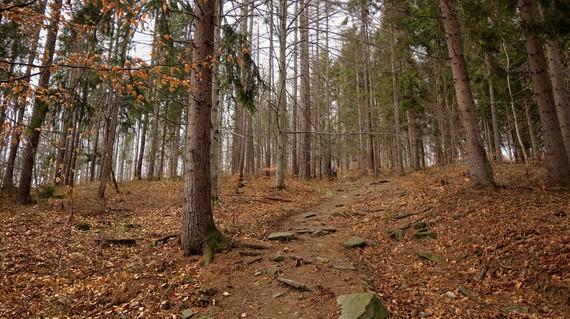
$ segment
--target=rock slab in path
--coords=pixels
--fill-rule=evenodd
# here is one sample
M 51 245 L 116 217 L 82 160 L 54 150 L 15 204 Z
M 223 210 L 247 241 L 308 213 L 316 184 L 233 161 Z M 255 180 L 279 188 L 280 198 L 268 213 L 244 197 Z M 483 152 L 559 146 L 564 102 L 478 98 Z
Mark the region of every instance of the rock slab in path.
M 336 232 L 336 229 L 331 227 L 320 227 L 322 228 L 315 229 L 311 234 L 311 236 L 316 237 L 318 237 L 330 234 Z
M 415 237 L 419 239 L 428 237 L 431 238 L 435 239 L 437 238 L 437 234 L 436 233 L 425 230 L 420 230 L 414 234 L 414 238 Z
M 389 315 L 388 311 L 375 294 L 370 292 L 366 292 L 364 293 L 356 293 L 345 295 L 338 297 L 337 302 L 341 307 L 341 314 L 340 319 L 386 319 Z
M 345 242 L 344 241 L 344 246 L 348 248 L 353 248 L 362 247 L 366 246 L 367 243 L 366 242 L 362 237 L 358 236 L 354 236 L 350 238 L 350 239 Z
M 414 224 L 414 228 L 417 229 L 426 229 L 427 227 L 427 223 L 422 221 L 418 221 Z
M 275 233 L 271 233 L 268 237 L 268 240 L 279 241 L 288 241 L 294 239 L 295 237 L 294 233 L 290 232 L 273 232 Z
M 520 305 L 513 305 L 515 306 L 510 306 L 502 308 L 500 310 L 505 313 L 511 313 L 511 312 L 523 314 L 528 314 L 530 309 L 529 307 Z
M 431 261 L 439 264 L 443 262 L 443 258 L 438 255 L 434 254 L 430 252 L 425 251 L 421 251 L 417 253 L 417 256 Z
M 397 241 L 402 241 L 404 238 L 404 230 L 402 229 L 398 229 L 394 231 L 389 236 Z
M 285 259 L 285 255 L 284 254 L 280 249 L 277 253 L 270 257 L 270 260 L 276 262 L 280 262 L 284 260 Z
M 181 315 L 183 319 L 187 319 L 192 317 L 194 313 L 193 313 L 192 309 L 186 309 L 182 311 Z
M 278 281 L 286 285 L 294 288 L 298 290 L 305 291 L 310 291 L 310 290 L 305 284 L 295 281 L 294 280 L 282 277 L 278 277 L 277 280 Z

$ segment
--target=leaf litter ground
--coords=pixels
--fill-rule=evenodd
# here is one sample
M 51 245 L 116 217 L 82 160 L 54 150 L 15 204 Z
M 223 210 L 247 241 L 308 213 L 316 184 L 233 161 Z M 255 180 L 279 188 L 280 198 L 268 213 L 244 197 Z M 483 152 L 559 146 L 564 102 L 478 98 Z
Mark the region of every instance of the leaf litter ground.
M 422 315 L 438 318 L 569 318 L 570 306 L 570 190 L 544 186 L 545 171 L 533 166 L 503 165 L 495 168 L 499 187 L 496 191 L 474 189 L 469 186 L 464 166 L 409 174 L 405 177 L 383 176 L 390 182 L 372 178 L 344 177 L 335 182 L 315 181 L 308 183 L 290 179 L 287 191 L 278 191 L 272 187 L 273 179 L 257 178 L 246 181 L 246 186 L 236 194 L 237 179 L 227 178 L 222 181 L 222 204 L 215 208 L 215 219 L 224 232 L 237 240 L 270 245 L 265 239 L 270 231 L 282 230 L 315 206 L 338 213 L 334 219 L 327 220 L 327 226 L 349 229 L 346 235 L 361 235 L 371 245 L 341 253 L 331 249 L 334 258 L 349 258 L 365 288 L 376 291 L 395 318 L 415 318 Z M 59 317 L 137 318 L 180 317 L 183 310 L 191 309 L 198 314 L 211 313 L 222 319 L 232 309 L 253 318 L 272 318 L 258 315 L 239 303 L 224 301 L 227 279 L 211 277 L 219 269 L 232 268 L 246 280 L 255 281 L 253 271 L 259 267 L 256 262 L 235 268 L 237 258 L 249 261 L 259 257 L 241 255 L 234 251 L 220 254 L 211 269 L 201 267 L 199 258 L 185 258 L 181 256 L 176 238 L 164 239 L 179 231 L 183 201 L 180 181 L 138 181 L 121 184 L 121 194 L 111 193 L 104 205 L 94 199 L 96 184 L 77 187 L 72 198 L 66 193 L 63 199 L 40 200 L 36 206 L 17 206 L 8 199 L 2 201 L 0 233 L 0 318 Z M 313 310 L 292 310 L 274 318 L 333 318 L 338 316 L 332 306 L 318 307 L 323 298 L 333 299 L 339 292 L 313 288 L 312 292 L 292 292 L 293 299 L 283 299 L 283 306 L 292 307 L 303 300 L 316 305 Z M 436 237 L 414 238 L 416 222 L 423 222 Z M 252 298 L 250 292 L 233 289 L 230 300 Z M 440 263 L 418 257 L 418 252 L 428 252 L 442 258 Z M 135 239 L 135 245 L 107 243 L 105 239 Z M 321 272 L 305 279 L 326 282 L 328 274 Z M 400 242 L 389 236 L 397 229 L 403 229 L 403 238 Z M 301 265 L 307 274 L 318 272 L 315 265 Z M 350 194 L 346 202 L 338 201 L 338 194 Z M 303 255 L 302 240 L 294 253 Z M 264 263 L 270 257 L 266 251 L 261 257 Z M 267 282 L 276 285 L 274 276 Z M 334 201 L 335 205 L 321 206 Z

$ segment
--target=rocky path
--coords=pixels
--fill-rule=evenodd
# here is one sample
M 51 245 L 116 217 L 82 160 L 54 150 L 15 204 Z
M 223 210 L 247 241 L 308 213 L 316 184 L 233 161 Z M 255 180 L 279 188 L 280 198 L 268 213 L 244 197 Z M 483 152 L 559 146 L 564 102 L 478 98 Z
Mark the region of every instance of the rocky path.
M 338 215 L 344 214 L 343 208 L 361 200 L 361 193 L 376 191 L 386 185 L 364 186 L 355 185 L 352 189 L 336 192 L 334 196 L 308 211 L 303 211 L 293 215 L 278 225 L 268 237 L 269 249 L 259 250 L 235 250 L 226 254 L 219 255 L 217 260 L 202 272 L 201 282 L 209 287 L 214 287 L 216 292 L 212 291 L 208 307 L 196 318 L 286 318 L 339 318 L 341 311 L 336 299 L 342 295 L 367 291 L 366 274 L 360 269 L 357 261 L 350 258 L 350 251 L 368 243 L 353 232 L 350 224 L 343 224 Z M 202 292 L 207 295 L 206 289 Z

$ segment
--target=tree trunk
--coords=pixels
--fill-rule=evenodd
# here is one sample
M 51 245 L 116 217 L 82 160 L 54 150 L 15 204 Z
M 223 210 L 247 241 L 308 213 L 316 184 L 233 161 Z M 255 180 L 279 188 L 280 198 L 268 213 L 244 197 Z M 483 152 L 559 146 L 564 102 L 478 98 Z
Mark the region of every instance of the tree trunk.
M 6 170 L 2 184 L 4 189 L 12 188 L 13 186 L 14 173 L 15 163 L 20 143 L 21 136 L 24 129 L 24 118 L 25 110 L 28 99 L 26 98 L 22 101 L 18 99 L 14 108 L 17 113 L 17 126 L 13 131 L 12 141 L 10 145 L 10 149 L 8 159 L 6 165 Z M 28 57 L 26 69 L 24 73 L 25 81 L 24 79 L 22 85 L 25 86 L 29 85 L 30 81 L 30 77 L 32 70 L 32 65 L 37 55 L 39 42 L 39 38 L 42 28 L 37 27 L 35 31 L 32 40 L 31 39 L 32 46 Z M 44 14 L 46 5 L 46 1 L 41 1 L 37 10 L 40 15 Z M 29 91 L 29 87 L 25 92 L 26 96 Z
M 156 167 L 156 160 L 159 144 L 160 135 L 159 134 L 159 123 L 160 103 L 157 99 L 159 94 L 155 94 L 154 100 L 153 117 L 151 132 L 151 147 L 150 151 L 148 155 L 149 156 L 148 173 L 148 179 L 151 180 L 155 179 L 155 175 Z
M 195 17 L 193 21 L 194 36 L 193 41 L 193 52 L 192 63 L 197 66 L 191 75 L 190 98 L 190 105 L 188 115 L 187 164 L 185 174 L 185 200 L 183 224 L 181 231 L 181 245 L 184 255 L 198 254 L 207 249 L 208 244 L 213 245 L 212 241 L 217 239 L 219 233 L 214 223 L 211 204 L 210 161 L 212 90 L 212 58 L 214 54 L 214 36 L 216 9 L 216 1 L 195 0 Z
M 48 103 L 40 97 L 36 97 L 29 125 L 27 131 L 29 139 L 25 149 L 22 166 L 19 187 L 19 199 L 21 203 L 26 204 L 31 202 L 31 187 L 33 172 L 42 126 L 49 108 Z M 50 24 L 47 31 L 42 62 L 42 66 L 47 66 L 52 64 L 54 55 L 61 14 L 62 0 L 54 0 L 50 8 L 51 15 Z M 41 94 L 48 90 L 52 69 L 50 68 L 42 68 L 36 92 Z
M 455 88 L 457 101 L 460 109 L 461 120 L 466 138 L 466 150 L 470 167 L 470 174 L 473 184 L 477 186 L 494 186 L 493 173 L 483 148 L 480 135 L 475 116 L 475 109 L 468 75 L 460 36 L 460 32 L 458 23 L 454 13 L 454 0 L 439 0 L 439 4 L 444 18 L 444 25 L 446 36 L 448 52 L 451 59 L 451 65 Z
M 115 139 L 117 131 L 119 107 L 120 107 L 120 97 L 114 92 L 111 100 L 110 111 L 109 113 L 110 117 L 107 122 L 107 126 L 105 140 L 105 146 L 103 154 L 101 169 L 101 177 L 97 195 L 100 200 L 104 198 L 107 183 L 109 178 L 113 178 L 113 158 Z M 124 67 L 126 61 L 128 46 L 131 36 L 131 28 L 128 19 L 123 24 L 123 34 L 117 32 L 118 39 L 123 36 L 119 53 L 118 51 L 119 65 L 120 67 Z
M 390 24 L 390 51 L 391 69 L 392 83 L 393 101 L 395 124 L 395 132 L 396 154 L 397 160 L 398 170 L 400 177 L 405 175 L 403 164 L 401 147 L 400 136 L 401 133 L 400 128 L 400 105 L 398 96 L 397 79 L 395 60 L 394 35 L 394 30 L 392 24 Z
M 96 179 L 96 175 L 97 159 L 99 156 L 98 151 L 99 153 L 99 142 L 100 130 L 101 114 L 96 115 L 95 131 L 95 139 L 93 143 L 93 146 L 92 151 L 90 155 L 91 162 L 90 163 L 90 168 L 89 181 L 92 182 Z
M 412 165 L 415 170 L 420 170 L 420 165 L 418 149 L 417 127 L 416 118 L 416 114 L 415 110 L 411 109 L 407 112 L 408 128 L 408 132 L 410 143 L 410 151 L 411 161 Z
M 564 69 L 561 63 L 559 43 L 553 39 L 549 39 L 546 46 L 548 57 L 548 64 L 550 77 L 552 85 L 553 93 L 559 124 L 565 147 L 568 160 L 570 161 L 570 102 L 567 89 L 564 80 Z
M 274 53 L 273 36 L 274 32 L 273 7 L 273 0 L 269 0 L 268 4 L 269 8 L 269 23 L 268 27 L 269 37 L 269 64 L 268 68 L 269 78 L 269 83 L 267 117 L 267 134 L 266 139 L 265 168 L 265 175 L 269 177 L 271 172 L 272 152 L 272 140 L 271 138 L 273 134 L 273 113 L 274 99 L 273 92 L 275 91 L 274 74 Z
M 496 105 L 492 76 L 492 69 L 491 56 L 489 53 L 485 53 L 486 74 L 488 83 L 489 98 L 490 102 L 492 124 L 493 138 L 494 152 L 493 156 L 496 162 L 501 162 L 502 158 L 500 138 L 500 134 L 499 132 Z
M 300 153 L 300 169 L 299 174 L 302 179 L 307 180 L 311 178 L 311 140 L 310 142 L 311 136 L 309 132 L 311 131 L 311 112 L 310 89 L 309 47 L 308 9 L 306 0 L 301 0 L 300 6 L 302 11 L 300 17 L 301 52 L 300 56 L 301 64 L 301 104 L 303 109 L 302 120 L 303 133 L 301 134 Z
M 286 137 L 285 133 L 286 125 L 287 95 L 286 84 L 286 40 L 287 32 L 286 28 L 287 20 L 287 0 L 280 0 L 280 17 L 279 40 L 279 83 L 277 115 L 278 135 L 278 149 L 277 164 L 276 187 L 280 189 L 285 189 L 286 154 Z
M 324 76 L 325 86 L 324 90 L 325 94 L 325 123 L 326 131 L 328 134 L 325 139 L 326 146 L 325 147 L 325 158 L 324 162 L 326 175 L 330 179 L 334 177 L 332 159 L 332 140 L 331 135 L 332 131 L 331 110 L 331 103 L 330 68 L 329 45 L 329 26 L 330 4 L 330 0 L 325 0 L 325 72 Z
M 148 125 L 149 119 L 149 115 L 148 113 L 144 113 L 144 119 L 142 124 L 142 128 L 140 138 L 140 145 L 135 171 L 135 178 L 139 181 L 142 177 L 142 170 L 146 140 L 146 136 Z
M 371 104 L 370 75 L 370 60 L 369 37 L 368 33 L 369 5 L 368 0 L 362 1 L 361 10 L 361 18 L 362 22 L 361 33 L 361 38 L 363 42 L 362 49 L 362 55 L 364 58 L 364 68 L 363 72 L 364 92 L 366 101 L 365 101 L 367 117 L 367 157 L 368 171 L 373 174 L 376 174 L 375 163 L 375 154 L 374 139 L 372 134 L 373 128 L 373 122 Z
M 293 56 L 293 82 L 292 95 L 293 95 L 292 130 L 294 132 L 298 131 L 300 127 L 298 123 L 298 110 L 299 106 L 298 99 L 298 39 L 299 19 L 295 19 L 294 37 Z M 299 176 L 299 165 L 298 161 L 299 157 L 298 146 L 298 141 L 297 134 L 293 133 L 291 138 L 292 175 Z M 298 15 L 299 11 L 299 3 L 297 0 L 295 3 L 295 14 Z
M 532 157 L 533 160 L 537 160 L 539 159 L 538 152 L 538 142 L 535 135 L 531 117 L 530 114 L 529 104 L 525 101 L 524 104 L 525 114 L 527 122 L 528 131 L 531 143 L 531 147 Z
M 542 41 L 532 30 L 536 28 L 535 15 L 537 0 L 519 0 L 518 4 L 521 16 L 524 24 L 529 67 L 532 76 L 534 93 L 537 104 L 538 104 L 543 133 L 548 172 L 550 182 L 558 184 L 570 184 L 570 168 L 568 158 L 564 148 L 563 137 L 560 128 L 555 105 L 552 88 L 547 72 L 546 60 L 542 46 Z
M 218 79 L 219 73 L 218 64 L 215 64 L 212 69 L 212 98 L 211 127 L 210 164 L 211 199 L 213 203 L 217 203 L 219 200 L 218 177 L 219 173 L 219 158 L 218 149 L 220 142 L 220 123 L 219 119 L 220 105 L 221 100 L 220 99 L 219 92 L 220 88 Z M 223 8 L 222 1 L 218 0 L 216 1 L 216 14 L 214 18 L 216 22 L 214 38 L 214 56 L 216 60 L 218 59 L 217 52 L 221 38 L 221 31 L 220 24 L 222 20 Z
M 518 121 L 515 108 L 514 100 L 511 87 L 510 76 L 510 60 L 508 52 L 506 47 L 503 42 L 503 48 L 505 53 L 507 64 L 506 68 L 507 74 L 507 86 L 509 94 L 511 110 L 512 111 L 514 126 L 518 142 L 523 155 L 524 161 L 526 165 L 528 162 L 528 158 L 518 125 Z

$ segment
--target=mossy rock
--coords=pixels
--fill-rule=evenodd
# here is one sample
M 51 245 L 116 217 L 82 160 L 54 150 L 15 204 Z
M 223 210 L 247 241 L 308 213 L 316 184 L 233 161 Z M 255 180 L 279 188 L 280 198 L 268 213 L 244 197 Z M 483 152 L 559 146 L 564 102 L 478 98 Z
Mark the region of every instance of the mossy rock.
M 519 305 L 514 305 L 512 306 L 511 306 L 500 308 L 501 311 L 505 313 L 513 313 L 528 314 L 530 309 L 528 308 L 530 307 Z
M 354 248 L 363 247 L 367 245 L 367 244 L 366 240 L 359 236 L 354 236 L 350 238 L 350 239 L 343 243 L 343 245 L 347 248 Z
M 390 237 L 391 238 L 397 241 L 402 241 L 404 238 L 404 230 L 400 229 L 399 229 L 391 232 Z
M 340 319 L 386 319 L 389 315 L 387 308 L 382 304 L 376 294 L 369 292 L 363 293 L 355 293 L 341 296 L 337 299 L 337 303 L 341 306 L 341 314 Z
M 426 251 L 421 251 L 417 253 L 417 256 L 421 258 L 426 259 L 428 260 L 436 263 L 439 264 L 443 263 L 444 261 L 442 257 L 436 254 Z
M 427 223 L 422 221 L 419 221 L 415 223 L 414 226 L 415 229 L 427 229 Z
M 293 232 L 273 232 L 275 233 L 271 233 L 268 237 L 268 240 L 277 241 L 289 241 L 296 238 Z
M 425 238 L 430 238 L 437 239 L 437 235 L 435 232 L 431 232 L 426 230 L 420 230 L 414 234 L 414 237 L 418 239 Z

